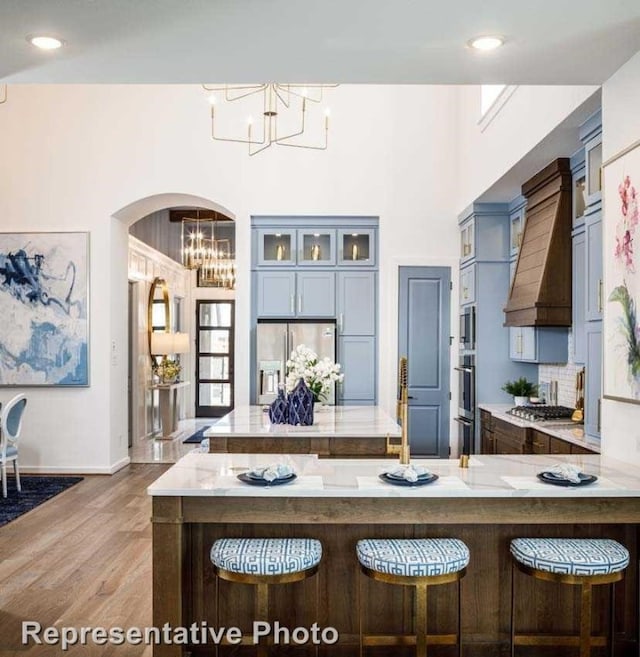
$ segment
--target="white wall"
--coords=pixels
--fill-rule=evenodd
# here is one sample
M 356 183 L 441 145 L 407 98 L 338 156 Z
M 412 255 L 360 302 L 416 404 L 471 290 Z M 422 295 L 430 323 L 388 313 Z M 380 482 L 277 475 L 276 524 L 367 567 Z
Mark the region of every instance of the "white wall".
M 640 139 L 640 114 L 638 110 L 640 103 L 640 53 L 638 53 L 603 85 L 602 100 L 603 128 L 603 160 L 605 161 Z M 602 415 L 603 453 L 640 465 L 640 406 L 603 399 L 602 404 Z M 605 367 L 610 367 L 614 365 L 605 359 Z M 606 343 L 608 337 L 605 333 L 602 341 Z M 604 284 L 605 289 L 610 289 L 605 279 Z
M 380 216 L 380 401 L 391 411 L 394 405 L 397 351 L 397 266 L 401 264 L 450 264 L 456 277 L 458 241 L 455 214 L 459 206 L 459 183 L 455 178 L 455 88 L 410 86 L 343 86 L 331 91 L 332 123 L 329 148 L 326 153 L 274 147 L 250 159 L 241 145 L 211 141 L 208 107 L 204 93 L 199 86 L 36 85 L 11 87 L 10 101 L 0 109 L 0 214 L 4 230 L 89 230 L 91 234 L 91 386 L 86 389 L 29 389 L 30 412 L 25 424 L 23 465 L 53 470 L 108 471 L 126 458 L 126 408 L 127 222 L 112 216 L 135 201 L 164 193 L 191 194 L 224 205 L 237 219 L 237 403 L 249 402 L 250 216 L 272 214 L 367 215 Z M 116 358 L 112 358 L 111 343 L 115 340 Z
M 489 124 L 480 127 L 480 86 L 458 86 L 457 123 L 458 140 L 456 153 L 457 165 L 456 207 L 460 212 L 487 190 L 538 144 L 572 112 L 598 89 L 593 86 L 519 86 Z

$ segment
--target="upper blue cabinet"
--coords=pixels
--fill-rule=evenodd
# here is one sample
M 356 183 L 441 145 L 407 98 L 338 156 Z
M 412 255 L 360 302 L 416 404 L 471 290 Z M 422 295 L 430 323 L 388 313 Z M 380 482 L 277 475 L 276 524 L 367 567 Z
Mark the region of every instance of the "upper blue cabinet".
M 297 232 L 297 239 L 298 251 L 297 262 L 300 265 L 315 266 L 326 266 L 335 264 L 336 260 L 335 247 L 335 239 L 336 231 L 332 229 L 321 229 L 304 230 L 300 229 Z
M 280 266 L 290 266 L 296 264 L 297 258 L 297 231 L 293 229 L 281 228 L 275 229 L 260 229 L 256 231 L 257 249 L 257 264 L 263 266 L 267 265 Z
M 461 261 L 465 262 L 472 259 L 475 255 L 475 219 L 472 217 L 468 217 L 460 227 L 460 253 Z
M 376 231 L 372 229 L 360 229 L 356 227 L 352 229 L 342 229 L 338 230 L 338 260 L 337 264 L 340 266 L 357 266 L 372 267 L 376 265 L 376 243 L 375 241 Z
M 460 216 L 459 222 L 460 230 L 460 258 L 462 267 L 471 262 L 504 262 L 509 259 L 510 247 L 510 227 L 507 218 L 509 214 L 509 207 L 505 204 L 476 203 L 468 207 Z
M 585 173 L 585 210 L 588 215 L 588 207 L 601 202 L 602 180 L 602 123 L 601 112 L 599 111 L 594 114 L 580 127 L 579 136 L 584 145 Z
M 526 217 L 526 200 L 523 196 L 519 196 L 509 204 L 510 236 L 510 259 L 512 260 L 517 258 L 521 247 Z
M 330 267 L 347 268 L 356 267 L 373 269 L 377 267 L 377 239 L 378 222 L 377 218 L 356 217 L 279 217 L 252 217 L 252 267 L 257 269 L 268 268 L 325 268 Z

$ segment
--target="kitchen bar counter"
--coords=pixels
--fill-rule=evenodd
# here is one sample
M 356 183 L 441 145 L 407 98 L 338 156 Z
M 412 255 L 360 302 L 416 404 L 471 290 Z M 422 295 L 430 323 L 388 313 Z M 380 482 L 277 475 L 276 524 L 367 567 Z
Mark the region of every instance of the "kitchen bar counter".
M 482 410 L 488 411 L 495 417 L 521 428 L 532 428 L 572 444 L 583 447 L 596 453 L 600 453 L 600 440 L 585 433 L 583 424 L 576 424 L 569 421 L 553 420 L 539 422 L 526 420 L 508 414 L 507 411 L 514 407 L 512 404 L 495 404 L 481 403 L 477 406 Z
M 209 451 L 213 453 L 225 452 L 242 453 L 288 453 L 317 454 L 321 457 L 384 457 L 387 453 L 387 436 L 397 443 L 401 435 L 401 428 L 382 408 L 371 406 L 316 406 L 313 426 L 296 426 L 285 424 L 272 425 L 269 420 L 268 413 L 259 406 L 243 406 L 235 409 L 204 432 L 204 436 L 209 439 Z
M 236 477 L 239 473 L 274 460 L 263 454 L 213 454 L 189 453 L 148 488 L 153 501 L 153 624 L 160 627 L 167 621 L 175 627 L 203 621 L 216 625 L 215 579 L 209 559 L 210 546 L 217 538 L 240 536 L 307 536 L 321 540 L 324 553 L 319 576 L 321 608 L 317 623 L 338 629 L 339 643 L 327 650 L 337 657 L 357 655 L 357 618 L 355 604 L 358 576 L 355 543 L 362 537 L 459 537 L 470 546 L 471 560 L 462 588 L 464 657 L 504 654 L 509 638 L 510 563 L 509 540 L 516 536 L 606 536 L 623 542 L 632 554 L 624 585 L 617 588 L 617 645 L 623 655 L 636 648 L 638 600 L 637 571 L 640 516 L 640 478 L 635 467 L 596 455 L 550 456 L 532 455 L 472 456 L 469 469 L 459 469 L 457 461 L 419 461 L 441 477 L 431 485 L 414 488 L 387 485 L 377 477 L 390 463 L 383 460 L 322 460 L 313 455 L 281 455 L 276 459 L 291 463 L 299 477 L 290 484 L 266 488 L 243 485 Z M 403 589 L 365 580 L 365 599 L 376 598 L 376 631 L 397 632 L 410 621 L 411 605 L 403 604 Z M 273 587 L 272 603 L 282 626 L 296 627 L 313 597 L 314 581 L 289 587 Z M 577 587 L 558 587 L 544 601 L 548 630 L 562 633 L 574 629 Z M 220 625 L 250 625 L 253 618 L 253 592 L 247 588 L 222 583 Z M 560 460 L 578 463 L 585 472 L 599 475 L 598 483 L 578 488 L 567 488 L 540 483 L 535 474 Z M 435 608 L 429 613 L 432 630 L 450 632 L 455 624 L 456 587 L 437 587 Z M 607 593 L 600 586 L 594 594 L 595 627 L 606 627 Z M 523 600 L 538 598 L 533 577 L 519 579 L 519 597 Z M 188 647 L 171 645 L 154 647 L 155 656 L 181 656 Z M 571 649 L 558 648 L 553 655 L 571 655 Z M 518 613 L 525 615 L 530 605 L 522 604 Z
M 311 455 L 223 454 L 216 455 L 193 452 L 186 455 L 149 487 L 148 492 L 153 496 L 209 497 L 232 497 L 268 499 L 309 497 L 320 498 L 520 498 L 524 497 L 541 498 L 637 498 L 640 510 L 640 478 L 636 467 L 596 455 L 535 455 L 471 456 L 469 468 L 461 469 L 457 460 L 412 460 L 439 475 L 439 479 L 431 485 L 413 488 L 388 485 L 377 476 L 396 463 L 383 460 L 338 459 L 327 461 Z M 237 479 L 237 474 L 275 461 L 288 463 L 298 475 L 298 479 L 290 484 L 265 489 L 246 485 Z M 599 476 L 597 483 L 581 487 L 562 487 L 545 484 L 537 479 L 536 474 L 561 461 L 581 465 L 581 471 Z

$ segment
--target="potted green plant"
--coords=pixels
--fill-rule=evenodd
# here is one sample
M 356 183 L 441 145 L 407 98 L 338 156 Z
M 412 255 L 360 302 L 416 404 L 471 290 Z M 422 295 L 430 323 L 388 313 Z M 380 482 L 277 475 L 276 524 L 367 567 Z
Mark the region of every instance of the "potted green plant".
M 519 379 L 512 381 L 507 381 L 501 389 L 514 397 L 514 404 L 517 406 L 522 406 L 527 404 L 529 397 L 537 394 L 538 386 L 525 378 L 527 377 L 520 377 Z

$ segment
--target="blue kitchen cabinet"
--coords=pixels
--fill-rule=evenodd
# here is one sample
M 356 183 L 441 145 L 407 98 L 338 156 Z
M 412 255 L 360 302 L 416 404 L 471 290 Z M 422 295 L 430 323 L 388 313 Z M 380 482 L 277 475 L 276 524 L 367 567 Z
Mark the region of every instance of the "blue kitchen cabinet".
M 573 224 L 574 228 L 579 227 L 584 221 L 587 204 L 586 177 L 584 162 L 584 153 L 581 151 L 571 159 L 577 158 L 579 162 L 576 169 L 573 170 L 572 179 L 573 186 L 572 207 Z
M 517 258 L 521 244 L 524 229 L 525 219 L 525 207 L 521 207 L 510 214 L 510 258 Z
M 335 317 L 336 310 L 335 297 L 335 273 L 331 271 L 298 271 L 296 275 L 296 317 L 303 318 L 310 318 Z
M 586 188 L 587 204 L 592 205 L 601 201 L 602 177 L 602 141 L 601 132 L 585 144 L 586 183 Z
M 588 435 L 600 437 L 601 415 L 602 377 L 602 322 L 588 322 L 586 330 L 586 350 L 585 373 L 585 399 L 584 420 L 585 430 Z
M 292 318 L 296 316 L 295 296 L 296 292 L 296 273 L 289 271 L 259 271 L 256 276 L 257 286 L 256 296 L 257 300 L 257 314 L 259 318 Z
M 475 218 L 470 218 L 463 223 L 460 228 L 460 258 L 463 263 L 474 258 L 475 254 Z
M 376 360 L 375 337 L 371 336 L 341 336 L 338 340 L 338 359 L 343 370 L 346 374 L 343 382 L 338 385 L 337 398 L 341 405 L 374 405 L 376 398 L 376 373 L 375 364 Z
M 465 305 L 474 303 L 476 299 L 476 264 L 471 264 L 460 271 L 460 305 L 464 306 Z
M 376 229 L 371 229 L 355 227 L 347 229 L 340 229 L 337 231 L 338 253 L 337 265 L 341 267 L 345 266 L 372 267 L 376 266 Z
M 337 272 L 337 321 L 339 335 L 375 336 L 376 330 L 376 272 L 351 270 Z
M 602 215 L 600 209 L 587 216 L 585 224 L 586 242 L 586 308 L 585 315 L 587 321 L 602 321 L 603 299 L 603 253 L 602 230 Z
M 323 267 L 335 265 L 336 261 L 336 233 L 335 229 L 317 228 L 310 229 L 299 229 L 297 232 L 297 265 L 304 266 Z
M 257 317 L 262 318 L 319 318 L 335 316 L 335 273 L 310 271 L 301 272 L 283 271 L 259 271 L 256 276 L 257 284 Z
M 511 327 L 509 340 L 510 348 L 510 358 L 515 361 L 537 363 L 566 363 L 568 359 L 568 329 L 561 327 Z
M 297 233 L 295 229 L 279 228 L 274 229 L 258 229 L 254 234 L 257 265 L 262 266 L 291 266 L 296 264 L 297 254 Z
M 573 362 L 579 364 L 585 363 L 586 353 L 586 238 L 585 231 L 574 235 L 572 242 L 572 302 Z

